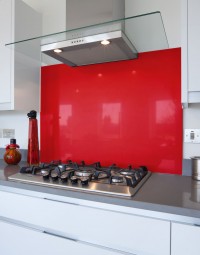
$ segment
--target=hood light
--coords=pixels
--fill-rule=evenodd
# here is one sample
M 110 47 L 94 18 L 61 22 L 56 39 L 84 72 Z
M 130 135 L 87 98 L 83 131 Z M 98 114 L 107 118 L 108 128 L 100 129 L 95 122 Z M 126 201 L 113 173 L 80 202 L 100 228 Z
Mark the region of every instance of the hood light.
M 60 49 L 54 49 L 54 52 L 57 53 L 61 53 L 63 51 Z
M 110 41 L 106 40 L 101 41 L 101 44 L 104 45 L 109 45 L 110 43 Z

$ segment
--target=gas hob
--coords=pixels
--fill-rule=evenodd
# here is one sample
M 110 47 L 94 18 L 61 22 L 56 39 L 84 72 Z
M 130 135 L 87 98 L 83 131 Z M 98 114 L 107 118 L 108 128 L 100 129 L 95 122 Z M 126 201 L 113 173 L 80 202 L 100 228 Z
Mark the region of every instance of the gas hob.
M 20 168 L 20 172 L 15 174 L 8 177 L 9 180 L 19 182 L 37 185 L 41 186 L 50 187 L 67 190 L 78 191 L 90 193 L 96 193 L 109 195 L 114 196 L 119 196 L 130 197 L 134 196 L 151 175 L 146 166 L 141 166 L 134 168 L 130 165 L 126 168 L 120 168 L 114 164 L 108 167 L 102 167 L 99 161 L 94 163 L 86 165 L 84 161 L 79 164 L 75 162 L 69 161 L 66 163 L 61 163 L 61 161 L 53 161 L 49 163 L 42 163 L 38 166 L 28 166 Z

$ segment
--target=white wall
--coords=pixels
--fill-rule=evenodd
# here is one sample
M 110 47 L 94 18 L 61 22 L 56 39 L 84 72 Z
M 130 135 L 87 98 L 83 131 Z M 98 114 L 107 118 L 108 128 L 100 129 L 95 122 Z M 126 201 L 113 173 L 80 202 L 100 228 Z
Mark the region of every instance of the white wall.
M 200 129 L 200 102 L 199 104 L 195 104 L 189 105 L 189 108 L 184 109 L 183 114 L 183 128 L 186 129 Z M 193 156 L 200 156 L 200 144 L 184 143 L 183 152 L 184 158 L 189 158 Z
M 66 0 L 22 0 L 43 15 L 43 35 L 54 33 L 58 32 L 65 31 L 66 27 Z
M 180 29 L 181 25 L 181 0 L 125 0 L 125 13 L 126 17 L 138 15 L 157 11 L 160 11 L 162 16 L 163 21 L 167 36 L 170 49 L 171 48 L 180 47 L 181 43 L 181 33 Z
M 23 149 L 27 149 L 28 145 L 28 130 L 29 120 L 27 116 L 27 112 L 7 111 L 0 111 L 0 129 L 15 129 L 15 137 L 17 140 L 17 144 L 19 144 L 20 148 Z M 10 140 L 10 138 L 1 138 L 0 141 L 0 148 L 5 148 L 5 145 L 9 144 Z M 39 114 L 37 118 L 38 120 L 38 130 L 40 125 L 39 120 Z

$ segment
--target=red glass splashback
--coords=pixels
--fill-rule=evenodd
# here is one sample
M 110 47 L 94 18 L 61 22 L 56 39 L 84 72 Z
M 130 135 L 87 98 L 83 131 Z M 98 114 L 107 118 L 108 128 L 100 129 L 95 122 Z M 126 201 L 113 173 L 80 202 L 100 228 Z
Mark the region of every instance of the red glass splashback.
M 55 159 L 80 161 L 85 160 L 87 164 L 96 161 L 101 161 L 102 165 L 110 165 L 114 163 L 124 167 L 131 163 L 134 167 L 145 164 L 152 172 L 175 173 L 181 174 L 182 170 L 182 118 L 181 95 L 181 48 L 172 49 L 139 54 L 139 58 L 134 60 L 92 65 L 73 68 L 63 64 L 51 66 L 42 67 L 41 104 L 41 161 L 48 161 Z

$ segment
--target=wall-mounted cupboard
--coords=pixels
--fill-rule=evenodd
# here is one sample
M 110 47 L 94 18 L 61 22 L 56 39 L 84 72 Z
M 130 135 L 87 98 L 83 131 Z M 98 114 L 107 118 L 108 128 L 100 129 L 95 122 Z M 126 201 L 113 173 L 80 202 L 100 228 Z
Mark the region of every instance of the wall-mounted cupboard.
M 36 40 L 23 42 L 6 46 L 4 45 L 15 41 L 24 40 L 32 36 L 39 35 L 42 28 L 41 25 L 41 16 L 22 1 L 6 0 L 1 0 L 0 3 L 0 77 L 0 110 L 22 110 L 39 109 L 39 95 L 40 73 L 40 53 L 39 42 Z
M 200 74 L 199 70 L 200 62 L 200 53 L 199 49 L 200 41 L 200 29 L 199 31 L 200 23 L 200 15 L 199 17 L 200 1 L 198 0 L 183 0 L 182 3 L 182 103 L 187 105 L 189 103 L 200 103 Z

